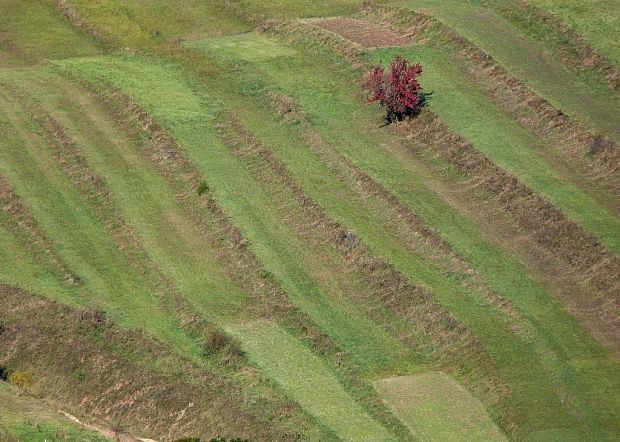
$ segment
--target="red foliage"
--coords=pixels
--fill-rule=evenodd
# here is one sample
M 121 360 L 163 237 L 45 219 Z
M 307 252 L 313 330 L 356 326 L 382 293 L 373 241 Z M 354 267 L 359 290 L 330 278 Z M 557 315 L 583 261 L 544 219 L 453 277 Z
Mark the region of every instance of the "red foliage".
M 413 64 L 398 55 L 392 62 L 388 71 L 381 67 L 376 67 L 368 73 L 365 84 L 370 90 L 371 94 L 369 98 L 370 102 L 379 101 L 386 109 L 386 121 L 391 122 L 395 119 L 401 120 L 406 116 L 415 115 L 419 109 L 422 97 L 421 90 L 421 86 L 417 78 L 422 72 L 422 67 L 418 64 Z

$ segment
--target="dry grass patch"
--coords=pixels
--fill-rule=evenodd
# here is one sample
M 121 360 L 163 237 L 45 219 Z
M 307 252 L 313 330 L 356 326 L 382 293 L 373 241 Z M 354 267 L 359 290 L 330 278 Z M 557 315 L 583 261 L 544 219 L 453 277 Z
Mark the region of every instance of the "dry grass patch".
M 346 18 L 335 18 L 331 19 L 322 19 L 310 21 L 317 26 L 339 35 L 348 40 L 364 48 L 386 47 L 399 46 L 407 46 L 411 44 L 410 38 L 399 35 L 385 26 L 375 24 L 365 20 Z

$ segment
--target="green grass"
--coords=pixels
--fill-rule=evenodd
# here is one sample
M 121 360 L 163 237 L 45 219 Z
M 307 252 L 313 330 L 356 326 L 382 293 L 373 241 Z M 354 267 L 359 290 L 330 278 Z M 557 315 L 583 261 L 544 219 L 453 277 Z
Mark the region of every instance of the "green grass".
M 462 2 L 429 0 L 405 3 L 411 9 L 429 11 L 439 19 L 455 29 L 462 35 L 491 56 L 514 76 L 522 80 L 534 91 L 553 105 L 598 133 L 607 133 L 616 139 L 620 139 L 620 130 L 615 122 L 620 118 L 620 100 L 617 94 L 611 93 L 606 85 L 599 84 L 584 78 L 562 64 L 550 50 L 540 43 L 524 34 L 520 29 L 490 9 L 479 7 Z
M 617 44 L 620 39 L 620 4 L 614 0 L 579 1 L 575 0 L 527 0 L 531 4 L 541 7 L 567 23 L 580 34 L 584 35 L 601 54 L 607 57 L 615 64 L 616 68 L 620 67 L 620 49 Z
M 0 70 L 0 171 L 27 204 L 56 254 L 83 279 L 83 286 L 69 287 L 35 258 L 45 252 L 40 245 L 28 244 L 0 221 L 0 281 L 73 305 L 102 307 L 116 324 L 143 330 L 184 354 L 206 363 L 197 342 L 183 332 L 152 276 L 136 270 L 84 195 L 71 183 L 23 105 L 34 102 L 59 119 L 90 167 L 102 177 L 112 196 L 112 205 L 134 231 L 152 269 L 171 282 L 195 313 L 222 326 L 239 340 L 249 359 L 293 402 L 330 437 L 351 440 L 392 440 L 388 429 L 407 433 L 369 385 L 370 379 L 393 412 L 421 439 L 502 439 L 497 423 L 515 440 L 615 439 L 618 428 L 620 366 L 584 330 L 532 271 L 445 197 L 444 189 L 465 184 L 462 176 L 420 156 L 414 157 L 395 132 L 380 128 L 381 111 L 364 103 L 357 74 L 347 61 L 303 35 L 286 42 L 254 33 L 232 35 L 252 29 L 246 20 L 346 15 L 362 2 L 243 0 L 231 2 L 189 0 L 180 5 L 165 1 L 69 0 L 70 5 L 103 36 L 107 44 L 130 53 L 146 49 L 151 56 L 110 55 L 90 57 L 105 51 L 41 0 L 18 2 L 9 0 L 0 5 L 0 67 L 31 65 L 57 58 L 52 68 Z M 425 64 L 424 87 L 436 91 L 430 106 L 445 121 L 499 165 L 513 173 L 602 240 L 611 251 L 620 252 L 620 223 L 611 208 L 617 204 L 610 195 L 591 189 L 578 177 L 567 174 L 557 150 L 548 149 L 454 66 L 448 49 L 431 45 L 400 50 Z M 148 161 L 142 137 L 122 129 L 114 116 L 90 93 L 67 77 L 94 82 L 96 87 L 115 86 L 147 110 L 175 138 L 233 224 L 240 229 L 263 268 L 342 354 L 323 356 L 294 337 L 304 331 L 256 319 L 256 299 L 239 288 L 239 281 L 249 275 L 232 275 L 233 265 L 220 255 L 208 225 L 197 225 L 187 201 L 197 201 L 195 188 L 187 199 Z M 284 185 L 253 169 L 251 161 L 233 153 L 215 127 L 231 112 L 282 164 L 331 219 L 356 232 L 373 253 L 429 292 L 478 339 L 469 354 L 445 357 L 416 324 L 386 310 L 377 299 L 358 301 L 370 291 L 327 239 L 314 242 L 303 236 L 304 215 Z M 423 0 L 414 7 L 426 7 L 495 58 L 536 92 L 594 130 L 618 135 L 614 121 L 617 97 L 561 65 L 544 44 L 536 43 L 501 16 L 455 2 Z M 390 205 L 375 195 L 360 196 L 353 180 L 333 172 L 347 159 L 394 195 L 460 254 L 497 296 L 509 300 L 520 314 L 512 316 L 446 269 L 445 261 L 420 245 L 424 238 L 409 242 L 389 213 Z M 284 121 L 264 103 L 271 91 L 293 96 L 307 115 L 311 127 Z M 38 431 L 33 437 L 53 439 L 57 425 L 9 419 L 13 432 Z M 328 155 L 319 155 L 306 144 L 305 130 L 317 131 L 327 144 Z M 593 43 L 602 49 L 614 31 L 603 26 L 587 31 L 604 37 Z M 367 60 L 390 59 L 395 50 L 389 49 L 368 53 Z M 454 374 L 456 379 L 434 374 L 403 376 L 439 368 Z M 574 21 L 585 33 L 597 17 L 591 15 Z M 25 101 L 11 92 L 14 86 L 28 93 Z M 487 391 L 493 386 L 506 384 L 505 392 Z M 416 337 L 404 344 L 403 330 Z M 567 9 L 568 1 L 548 7 Z
M 100 50 L 99 46 L 84 34 L 72 28 L 69 23 L 58 14 L 47 1 L 41 0 L 24 1 L 20 0 L 3 0 L 0 4 L 0 66 L 17 66 L 36 63 L 45 60 L 91 55 L 97 54 Z
M 554 381 L 582 399 L 598 388 L 590 376 L 564 376 L 575 371 L 572 359 L 578 360 L 582 357 L 598 361 L 602 370 L 591 376 L 609 380 L 615 376 L 617 366 L 604 364 L 605 356 L 551 296 L 543 286 L 528 275 L 528 271 L 506 252 L 485 240 L 475 225 L 457 213 L 427 187 L 426 182 L 437 178 L 394 149 L 389 134 L 378 129 L 378 114 L 352 98 L 356 93 L 350 89 L 355 76 L 347 77 L 343 61 L 307 52 L 298 55 L 269 58 L 251 52 L 244 41 L 262 38 L 257 36 L 230 37 L 238 45 L 226 44 L 229 49 L 222 51 L 221 39 L 192 43 L 192 47 L 207 51 L 229 66 L 235 65 L 237 72 L 245 73 L 245 80 L 237 88 L 245 92 L 245 99 L 255 95 L 259 101 L 261 89 L 272 89 L 296 97 L 324 138 L 339 152 L 350 159 L 389 189 L 434 228 L 485 277 L 499 294 L 512 300 L 530 322 L 523 325 L 535 328 L 535 336 L 528 344 L 502 327 L 502 322 L 474 295 L 463 297 L 460 290 L 427 266 L 422 266 L 409 254 L 387 241 L 363 225 L 351 205 L 337 212 L 346 203 L 329 201 L 338 192 L 328 186 L 328 176 L 311 155 L 300 153 L 303 144 L 292 138 L 287 147 L 266 141 L 275 138 L 273 129 L 269 133 L 263 116 L 263 139 L 280 155 L 298 178 L 302 179 L 305 189 L 337 218 L 343 217 L 349 227 L 354 227 L 375 253 L 387 259 L 413 280 L 427 285 L 440 301 L 482 339 L 507 378 L 513 381 L 515 390 L 512 405 L 527 412 L 525 427 L 530 431 L 562 421 L 568 426 L 598 426 L 602 415 L 610 423 L 606 399 L 597 407 L 599 411 L 585 418 L 587 422 L 578 423 L 581 417 L 560 416 L 561 401 L 548 389 Z M 548 357 L 551 347 L 560 357 L 555 360 Z M 251 64 L 243 70 L 239 58 Z M 259 124 L 255 115 L 254 127 L 260 134 Z M 616 409 L 617 405 L 613 400 L 607 404 Z M 526 352 L 523 345 L 533 345 Z M 337 74 L 334 67 L 342 69 Z
M 102 442 L 111 440 L 99 433 L 78 425 L 51 408 L 4 382 L 0 382 L 0 431 L 0 439 L 4 441 L 41 441 L 45 440 L 51 442 L 69 441 L 92 442 Z
M 369 61 L 391 60 L 396 53 L 412 60 L 421 62 L 425 69 L 422 80 L 427 90 L 434 91 L 432 103 L 433 110 L 455 131 L 473 143 L 475 147 L 504 169 L 513 174 L 538 193 L 545 196 L 569 217 L 578 223 L 595 236 L 613 252 L 620 253 L 620 220 L 602 201 L 612 199 L 611 195 L 597 194 L 591 191 L 576 177 L 562 173 L 555 165 L 553 158 L 548 158 L 545 145 L 519 124 L 497 105 L 489 100 L 479 88 L 450 61 L 449 54 L 437 48 L 426 46 L 407 49 L 383 49 L 371 52 L 366 56 Z
M 483 405 L 464 388 L 447 375 L 441 372 L 431 372 L 417 375 L 382 379 L 374 382 L 375 387 L 386 402 L 395 410 L 397 414 L 420 440 L 463 441 L 506 441 L 506 438 L 489 418 Z
M 5 96 L 0 109 L 0 113 L 7 116 L 8 125 L 3 128 L 0 143 L 0 171 L 13 185 L 17 193 L 29 206 L 40 227 L 52 241 L 59 255 L 84 281 L 84 290 L 80 290 L 75 300 L 78 304 L 103 308 L 111 318 L 121 324 L 144 329 L 151 334 L 171 343 L 182 352 L 196 355 L 201 351 L 178 327 L 176 322 L 163 307 L 154 290 L 138 275 L 133 272 L 126 256 L 121 253 L 92 209 L 60 169 L 44 139 L 37 134 L 38 130 L 20 108 L 20 104 Z M 29 75 L 27 70 L 16 72 L 2 72 L 0 81 L 17 82 L 23 86 Z M 56 282 L 47 295 L 58 293 Z M 38 292 L 47 291 L 44 286 Z
M 242 0 L 238 2 L 244 10 L 261 17 L 284 18 L 282 19 L 333 16 L 344 15 L 351 12 L 357 6 L 362 4 L 362 0 L 343 0 L 339 1 L 325 0 Z
M 243 342 L 243 349 L 247 351 L 251 360 L 282 388 L 288 395 L 302 406 L 309 413 L 334 432 L 339 439 L 354 441 L 383 441 L 394 440 L 394 437 L 368 415 L 341 386 L 338 380 L 316 355 L 302 345 L 294 338 L 273 324 L 266 322 L 257 322 L 238 326 L 230 325 L 227 330 Z
M 370 372 L 402 369 L 409 364 L 403 357 L 408 352 L 385 332 L 375 325 L 351 303 L 344 299 L 334 300 L 311 276 L 306 268 L 312 260 L 301 262 L 299 257 L 304 256 L 303 246 L 276 216 L 267 193 L 261 191 L 248 172 L 219 140 L 211 123 L 216 104 L 211 99 L 194 94 L 174 65 L 148 62 L 137 58 L 101 58 L 65 61 L 58 64 L 64 69 L 87 77 L 109 81 L 133 97 L 165 126 L 187 152 L 189 157 L 203 174 L 224 210 L 231 216 L 249 241 L 251 248 L 289 294 L 292 300 L 341 346 L 348 349 L 353 361 Z M 155 91 L 151 84 L 161 85 Z
M 138 0 L 104 0 L 95 2 L 88 0 L 70 0 L 69 2 L 81 16 L 116 45 L 135 47 L 141 46 L 156 47 L 179 37 L 192 38 L 241 32 L 249 29 L 248 25 L 231 13 L 222 2 L 211 0 L 188 0 L 183 2 L 183 8 L 173 2 L 162 0 L 156 0 L 145 2 Z

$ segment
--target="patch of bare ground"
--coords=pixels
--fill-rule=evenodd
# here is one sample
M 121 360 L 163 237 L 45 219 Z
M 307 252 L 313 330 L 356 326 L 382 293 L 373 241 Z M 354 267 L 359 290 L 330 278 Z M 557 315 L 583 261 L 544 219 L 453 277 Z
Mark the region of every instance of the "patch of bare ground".
M 146 158 L 174 190 L 178 201 L 219 254 L 219 261 L 227 266 L 227 272 L 235 282 L 253 300 L 248 307 L 250 316 L 276 321 L 284 326 L 294 335 L 303 340 L 318 354 L 323 355 L 339 375 L 344 385 L 383 423 L 397 433 L 407 437 L 408 431 L 384 404 L 375 391 L 352 366 L 346 354 L 339 348 L 313 323 L 311 319 L 292 304 L 287 293 L 283 290 L 250 249 L 242 233 L 225 213 L 209 188 L 200 195 L 196 191 L 205 178 L 187 157 L 183 149 L 147 112 L 125 95 L 113 88 L 102 92 L 97 92 L 98 99 L 129 133 L 145 135 L 141 149 Z
M 410 38 L 396 33 L 384 25 L 372 23 L 368 21 L 351 18 L 332 18 L 328 19 L 319 19 L 308 22 L 340 36 L 364 49 L 368 48 L 398 46 L 406 46 L 410 44 Z
M 118 433 L 128 432 L 167 440 L 175 440 L 183 436 L 226 437 L 241 437 L 256 440 L 290 440 L 295 438 L 280 427 L 276 416 L 264 411 L 274 408 L 274 398 L 267 380 L 258 372 L 248 367 L 233 371 L 218 371 L 198 365 L 179 356 L 168 348 L 138 332 L 116 327 L 102 315 L 89 310 L 76 310 L 35 296 L 16 288 L 0 284 L 0 317 L 6 327 L 0 338 L 0 364 L 11 370 L 27 371 L 33 375 L 32 385 L 25 389 L 34 396 L 48 398 L 84 421 L 114 429 Z M 277 409 L 279 417 L 302 414 L 295 405 L 286 402 Z M 160 361 L 162 365 L 156 370 L 148 361 Z M 307 423 L 301 418 L 297 423 L 302 429 Z
M 616 255 L 610 252 L 595 238 L 565 216 L 547 200 L 538 195 L 513 176 L 507 173 L 455 133 L 430 111 L 425 111 L 420 118 L 398 126 L 397 131 L 405 137 L 411 137 L 415 134 L 416 144 L 426 144 L 435 155 L 446 160 L 471 180 L 470 187 L 477 187 L 488 193 L 502 210 L 511 214 L 513 223 L 517 224 L 519 232 L 544 252 L 536 254 L 520 247 L 519 254 L 531 268 L 539 268 L 544 261 L 550 273 L 560 275 L 559 279 L 545 278 L 554 285 L 553 289 L 556 296 L 571 306 L 571 310 L 584 326 L 604 345 L 612 348 L 615 353 L 620 354 L 620 330 L 619 299 L 617 295 L 620 291 L 620 263 Z M 369 68 L 358 56 L 360 51 L 352 51 L 346 40 L 335 40 L 318 33 L 309 32 L 302 24 L 275 23 L 263 30 L 288 38 L 305 39 L 316 39 L 349 59 L 353 66 L 363 71 Z M 430 19 L 410 11 L 403 11 L 399 20 L 414 23 L 419 22 L 427 27 Z M 373 19 L 395 13 L 393 9 L 372 8 L 361 14 Z M 489 215 L 488 219 L 479 223 L 484 226 L 494 218 L 492 214 L 478 213 L 479 217 Z M 573 281 L 580 281 L 572 290 L 567 289 Z M 416 151 L 416 146 L 409 142 L 409 150 Z M 542 255 L 553 259 L 540 261 Z M 574 277 L 568 279 L 561 275 Z
M 489 97 L 512 115 L 516 121 L 533 132 L 548 146 L 564 156 L 570 155 L 570 165 L 576 167 L 579 173 L 594 183 L 598 183 L 616 196 L 620 196 L 620 147 L 611 139 L 599 137 L 534 93 L 521 81 L 510 74 L 491 57 L 447 26 L 424 14 L 404 10 L 393 25 L 403 31 L 411 31 L 411 23 L 421 23 L 418 35 L 430 26 L 436 28 L 444 43 L 459 50 L 453 57 L 457 65 L 484 90 Z M 383 21 L 392 19 L 393 11 L 372 12 L 368 11 L 369 19 Z M 555 155 L 555 160 L 565 162 L 565 158 L 559 158 Z
M 581 281 L 590 285 L 596 289 L 598 295 L 593 299 L 591 295 L 570 297 L 570 302 L 580 306 L 575 311 L 586 327 L 601 339 L 603 332 L 607 338 L 604 343 L 619 348 L 620 338 L 619 300 L 617 295 L 620 291 L 620 261 L 592 236 L 566 217 L 548 201 L 534 192 L 515 177 L 502 170 L 465 140 L 453 132 L 440 120 L 428 110 L 418 118 L 396 127 L 403 135 L 423 141 L 438 155 L 447 160 L 470 179 L 470 185 L 482 189 L 513 217 L 524 233 L 537 244 L 562 261 L 562 270 L 581 275 Z M 593 312 L 596 319 L 592 321 Z

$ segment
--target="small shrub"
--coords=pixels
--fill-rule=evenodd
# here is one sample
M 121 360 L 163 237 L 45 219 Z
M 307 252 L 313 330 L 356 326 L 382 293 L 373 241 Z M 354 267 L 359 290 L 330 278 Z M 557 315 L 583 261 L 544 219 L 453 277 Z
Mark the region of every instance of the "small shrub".
M 8 376 L 8 381 L 13 385 L 20 388 L 27 388 L 32 385 L 33 377 L 31 373 L 23 371 L 16 371 Z
M 204 353 L 206 357 L 217 353 L 221 353 L 227 355 L 230 363 L 234 363 L 234 361 L 243 356 L 243 352 L 240 347 L 239 343 L 234 339 L 222 331 L 213 329 L 205 341 L 204 346 Z
M 81 308 L 83 309 L 78 309 L 76 313 L 79 319 L 85 324 L 95 328 L 102 325 L 106 322 L 106 317 L 105 312 L 96 309 L 90 308 Z
M 78 381 L 78 382 L 83 383 L 86 378 L 86 373 L 82 370 L 78 370 L 76 373 L 76 377 Z
M 197 194 L 200 196 L 209 191 L 210 189 L 208 185 L 205 181 L 202 181 L 199 185 L 197 189 Z
M 422 88 L 417 78 L 422 74 L 422 66 L 418 64 L 413 64 L 404 58 L 397 56 L 390 65 L 387 71 L 381 66 L 376 67 L 368 73 L 365 84 L 370 90 L 369 102 L 379 102 L 386 110 L 385 120 L 388 124 L 394 121 L 401 121 L 406 117 L 416 116 L 423 107 L 427 105 L 431 94 L 422 92 Z
M 7 381 L 9 376 L 9 372 L 8 368 L 4 366 L 0 366 L 0 381 Z
M 596 134 L 588 145 L 587 148 L 587 153 L 590 155 L 594 155 L 603 150 L 611 146 L 613 144 L 602 135 Z

